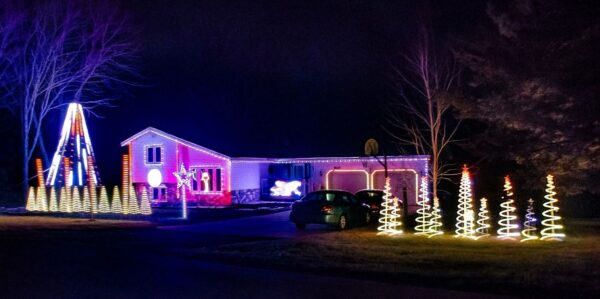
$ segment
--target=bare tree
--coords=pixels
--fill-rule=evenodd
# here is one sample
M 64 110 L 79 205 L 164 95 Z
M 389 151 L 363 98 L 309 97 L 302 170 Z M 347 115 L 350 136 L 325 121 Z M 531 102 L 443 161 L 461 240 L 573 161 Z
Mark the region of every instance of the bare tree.
M 48 2 L 38 2 L 31 8 L 17 8 L 14 13 L 26 16 L 16 29 L 18 40 L 12 44 L 18 50 L 12 59 L 3 60 L 3 65 L 7 65 L 16 81 L 14 91 L 11 95 L 19 114 L 22 131 L 24 186 L 28 183 L 28 166 L 36 149 L 40 149 L 47 166 L 49 159 L 43 140 L 42 129 L 46 118 L 53 112 L 65 107 L 69 102 L 78 101 L 90 112 L 96 107 L 110 105 L 114 98 L 108 96 L 115 85 L 127 84 L 127 78 L 135 74 L 131 61 L 137 51 L 125 18 L 121 16 L 114 4 L 103 2 L 77 2 L 52 1 Z
M 401 146 L 412 145 L 418 155 L 430 155 L 431 159 L 430 176 L 433 188 L 432 193 L 434 197 L 438 197 L 438 185 L 441 179 L 445 179 L 452 174 L 450 164 L 444 163 L 442 159 L 443 153 L 447 146 L 454 141 L 454 136 L 460 124 L 459 122 L 452 123 L 448 121 L 450 105 L 447 98 L 452 95 L 453 89 L 456 85 L 460 71 L 449 57 L 437 54 L 430 31 L 424 24 L 419 31 L 419 39 L 414 50 L 403 56 L 403 63 L 402 68 L 394 68 L 396 76 L 395 84 L 398 90 L 398 96 L 392 104 L 388 118 L 390 126 L 386 129 Z

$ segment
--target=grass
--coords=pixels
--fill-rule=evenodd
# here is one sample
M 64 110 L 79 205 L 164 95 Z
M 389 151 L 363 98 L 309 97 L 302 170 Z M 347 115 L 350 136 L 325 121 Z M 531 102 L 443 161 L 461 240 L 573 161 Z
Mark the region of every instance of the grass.
M 581 222 L 573 221 L 572 226 L 582 225 L 582 229 L 578 233 L 570 232 L 565 242 L 535 242 L 523 243 L 497 240 L 492 238 L 475 241 L 456 239 L 449 235 L 431 239 L 408 234 L 398 237 L 378 237 L 371 227 L 291 239 L 267 240 L 224 245 L 210 248 L 195 249 L 192 253 L 195 257 L 245 265 L 330 274 L 423 286 L 534 297 L 541 296 L 587 296 L 600 294 L 600 237 L 597 233 L 599 226 L 595 221 Z
M 67 229 L 79 230 L 92 229 L 106 229 L 129 228 L 137 228 L 149 227 L 153 226 L 150 222 L 144 221 L 112 220 L 102 219 L 98 219 L 94 221 L 89 221 L 88 219 L 68 218 L 62 218 L 46 216 L 0 216 L 0 231 L 34 230 L 38 230 L 42 229 L 51 230 L 58 229 L 62 230 Z

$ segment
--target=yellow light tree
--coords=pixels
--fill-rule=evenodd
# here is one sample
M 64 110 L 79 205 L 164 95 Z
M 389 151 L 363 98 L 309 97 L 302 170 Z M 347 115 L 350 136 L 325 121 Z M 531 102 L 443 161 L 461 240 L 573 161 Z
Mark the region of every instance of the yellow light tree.
M 108 198 L 106 188 L 105 186 L 102 186 L 100 190 L 100 200 L 98 210 L 99 213 L 109 213 L 110 211 L 110 207 L 108 202 Z
M 122 209 L 121 198 L 119 192 L 119 188 L 116 186 L 114 186 L 112 195 L 112 199 L 111 212 L 113 213 L 120 214 L 124 211 Z
M 476 239 L 474 225 L 474 214 L 472 202 L 472 196 L 470 176 L 468 169 L 466 165 L 464 165 L 461 177 L 459 196 L 459 202 L 457 214 L 457 220 L 456 224 L 455 237 L 464 238 Z
M 68 213 L 72 212 L 71 207 L 70 196 L 68 192 L 69 189 L 63 186 L 61 189 L 60 194 L 59 207 L 59 211 L 64 213 Z
M 509 176 L 506 176 L 505 179 L 504 189 L 505 195 L 505 201 L 501 204 L 502 210 L 500 213 L 500 220 L 498 221 L 499 227 L 497 231 L 498 236 L 497 237 L 498 239 L 509 240 L 516 240 L 520 235 L 518 230 L 519 226 L 516 223 L 517 218 L 516 215 L 516 209 L 514 206 L 514 195 L 512 191 L 512 185 Z
M 136 193 L 135 188 L 132 186 L 129 187 L 130 192 L 129 199 L 128 210 L 129 214 L 140 214 L 140 211 Z
M 36 196 L 34 188 L 30 186 L 29 188 L 26 205 L 26 210 L 29 211 L 36 211 L 37 209 L 36 200 Z
M 420 190 L 417 203 L 420 207 L 417 211 L 418 216 L 416 219 L 417 224 L 415 228 L 415 235 L 429 235 L 430 231 L 430 217 L 431 219 L 429 200 L 427 176 L 422 176 L 421 179 Z
M 553 175 L 547 175 L 547 184 L 546 193 L 545 197 L 546 201 L 543 205 L 545 209 L 543 213 L 544 219 L 542 220 L 542 224 L 544 228 L 541 231 L 541 240 L 561 241 L 565 238 L 565 234 L 562 231 L 564 227 L 560 224 L 561 218 L 558 214 L 559 208 L 557 205 L 558 201 L 555 197 L 556 193 L 554 190 L 555 188 L 553 179 Z
M 91 210 L 91 202 L 90 193 L 88 187 L 84 187 L 83 190 L 82 212 L 90 212 Z
M 82 208 L 82 204 L 79 189 L 76 187 L 74 187 L 72 192 L 71 199 L 71 208 L 72 212 L 76 212 L 78 213 L 83 211 Z
M 444 233 L 442 227 L 443 226 L 442 221 L 441 210 L 439 204 L 439 200 L 436 196 L 433 201 L 433 205 L 431 214 L 430 223 L 429 230 L 430 228 L 429 237 L 430 238 L 441 235 Z
M 58 210 L 58 204 L 57 200 L 56 191 L 54 187 L 53 186 L 50 190 L 50 196 L 49 207 L 49 211 L 53 212 L 57 212 Z
M 98 208 L 99 210 L 98 203 L 97 189 L 94 185 L 94 187 L 90 187 L 90 196 L 91 206 L 91 210 L 94 214 L 98 213 Z
M 152 211 L 148 194 L 146 187 L 143 187 L 142 193 L 141 204 L 141 214 L 146 215 L 151 215 L 152 213 Z
M 480 201 L 480 206 L 477 223 L 478 225 L 476 232 L 479 237 L 485 237 L 489 236 L 489 230 L 491 226 L 490 224 L 490 220 L 487 202 L 487 198 L 481 198 Z
M 382 203 L 382 209 L 380 212 L 379 224 L 378 230 L 378 234 L 393 235 L 401 233 L 401 231 L 396 230 L 397 224 L 392 222 L 393 216 L 393 212 L 394 204 L 391 192 L 390 178 L 388 176 L 385 181 L 384 189 L 384 193 Z
M 37 187 L 36 198 L 36 206 L 37 206 L 36 210 L 38 211 L 42 211 L 47 212 L 48 210 L 47 198 L 46 189 L 44 185 Z
M 537 233 L 536 235 L 537 229 L 536 225 L 538 220 L 535 218 L 534 203 L 533 199 L 530 198 L 528 201 L 528 206 L 527 211 L 525 217 L 526 219 L 524 223 L 524 228 L 521 232 L 522 237 L 521 242 L 531 241 L 532 240 L 537 240 L 538 238 Z

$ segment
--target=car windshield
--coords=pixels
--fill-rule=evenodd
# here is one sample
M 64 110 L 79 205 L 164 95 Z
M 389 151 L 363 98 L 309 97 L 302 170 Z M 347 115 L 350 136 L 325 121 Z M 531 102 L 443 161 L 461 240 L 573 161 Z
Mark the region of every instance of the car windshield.
M 381 201 L 382 199 L 382 194 L 378 192 L 372 191 L 363 191 L 358 193 L 357 192 L 357 197 L 362 201 L 369 203 L 377 203 Z
M 309 194 L 303 198 L 303 201 L 320 201 L 333 202 L 335 199 L 336 194 L 335 193 L 321 192 L 317 192 Z

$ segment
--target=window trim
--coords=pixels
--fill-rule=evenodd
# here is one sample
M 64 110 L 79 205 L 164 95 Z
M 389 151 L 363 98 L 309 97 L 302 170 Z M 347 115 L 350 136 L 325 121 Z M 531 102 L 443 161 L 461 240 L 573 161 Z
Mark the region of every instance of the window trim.
M 162 165 L 164 164 L 164 159 L 165 155 L 164 146 L 163 144 L 146 144 L 148 145 L 144 145 L 144 164 L 153 166 Z M 156 152 L 155 148 L 160 148 L 160 152 L 161 152 L 160 156 L 161 158 L 160 162 L 148 162 L 148 151 L 149 147 L 153 149 L 153 157 L 155 161 L 156 159 Z
M 204 165 L 193 165 L 189 167 L 191 172 L 194 168 L 196 171 L 196 180 L 195 180 L 197 184 L 201 184 L 200 179 L 201 174 L 200 169 L 212 169 L 213 176 L 212 181 L 219 181 L 215 178 L 217 171 L 215 170 L 220 169 L 219 174 L 220 172 L 220 191 L 205 191 L 195 190 L 191 187 L 191 193 L 198 195 L 224 195 L 224 181 L 223 177 L 224 171 L 224 167 L 220 165 L 210 164 Z

